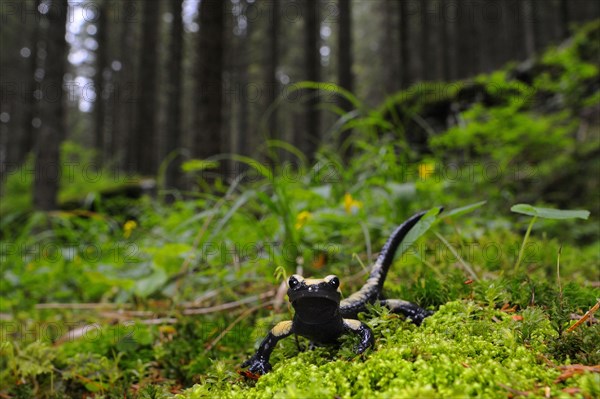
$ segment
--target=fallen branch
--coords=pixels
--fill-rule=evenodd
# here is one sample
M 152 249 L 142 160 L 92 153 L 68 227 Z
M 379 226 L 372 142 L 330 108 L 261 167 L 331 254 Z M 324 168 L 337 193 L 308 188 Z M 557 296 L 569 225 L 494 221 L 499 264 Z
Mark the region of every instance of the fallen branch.
M 213 313 L 238 307 L 243 305 L 272 297 L 276 295 L 276 290 L 271 290 L 267 292 L 259 295 L 252 296 L 236 301 L 222 304 L 210 307 L 193 309 L 185 309 L 183 312 L 184 315 L 192 315 Z
M 124 307 L 129 308 L 133 306 L 129 304 L 100 303 L 43 303 L 39 304 L 36 304 L 35 307 L 37 309 L 89 309 L 120 308 Z
M 582 324 L 596 312 L 600 307 L 600 301 L 599 301 L 579 320 L 565 331 L 568 332 L 566 333 L 571 332 L 577 328 L 578 326 Z
M 557 367 L 564 372 L 558 377 L 557 377 L 554 383 L 559 383 L 564 381 L 576 375 L 585 373 L 586 372 L 600 373 L 600 365 L 593 366 L 589 366 L 578 364 L 562 366 Z

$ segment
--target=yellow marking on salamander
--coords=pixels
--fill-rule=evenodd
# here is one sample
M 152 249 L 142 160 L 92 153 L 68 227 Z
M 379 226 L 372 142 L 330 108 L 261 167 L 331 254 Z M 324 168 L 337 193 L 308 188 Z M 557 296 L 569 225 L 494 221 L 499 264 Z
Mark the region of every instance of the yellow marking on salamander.
M 359 320 L 351 319 L 343 319 L 344 324 L 352 330 L 355 330 L 353 331 L 359 330 L 362 324 Z
M 278 337 L 280 336 L 289 334 L 292 328 L 292 321 L 284 321 L 280 322 L 272 328 L 271 332 L 274 336 Z
M 309 279 L 304 279 L 305 284 L 310 286 L 311 285 L 316 285 L 325 281 L 324 279 L 315 279 L 307 278 Z

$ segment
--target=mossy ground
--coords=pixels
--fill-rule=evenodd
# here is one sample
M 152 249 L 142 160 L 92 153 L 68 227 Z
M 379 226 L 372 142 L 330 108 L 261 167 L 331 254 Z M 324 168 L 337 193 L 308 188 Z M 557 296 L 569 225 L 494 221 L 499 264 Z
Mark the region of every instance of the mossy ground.
M 357 134 L 355 154 L 348 163 L 341 160 L 336 148 L 322 148 L 316 166 L 300 165 L 290 178 L 286 164 L 270 169 L 256 161 L 248 164 L 262 178 L 238 185 L 218 181 L 210 188 L 205 181 L 193 198 L 166 205 L 155 199 L 97 201 L 95 212 L 26 213 L 31 183 L 13 174 L 1 206 L 0 242 L 0 396 L 14 399 L 121 398 L 277 397 L 284 398 L 340 398 L 600 397 L 599 379 L 600 349 L 600 325 L 582 324 L 571 333 L 566 330 L 600 299 L 598 267 L 600 261 L 598 219 L 598 119 L 583 120 L 584 109 L 598 108 L 600 20 L 577 33 L 569 45 L 550 50 L 532 69 L 530 83 L 517 80 L 510 69 L 475 78 L 475 90 L 499 89 L 489 105 L 475 100 L 461 114 L 465 123 L 437 132 L 428 154 L 411 151 L 403 136 L 405 125 L 396 130 L 377 111 L 364 113 L 350 125 Z M 235 373 L 271 324 L 292 315 L 283 309 L 264 310 L 269 301 L 247 300 L 277 289 L 286 274 L 294 273 L 301 256 L 305 276 L 339 275 L 345 296 L 362 286 L 361 264 L 368 264 L 398 223 L 417 211 L 444 204 L 446 213 L 484 200 L 488 202 L 474 213 L 444 218 L 392 267 L 384 287 L 384 295 L 411 301 L 437 312 L 419 328 L 378 308 L 365 320 L 375 331 L 376 347 L 361 356 L 354 356 L 352 337 L 344 338 L 341 347 L 301 351 L 292 337 L 280 343 L 272 358 L 273 372 L 251 382 Z M 593 212 L 590 220 L 537 220 L 519 267 L 514 265 L 530 218 L 509 212 L 517 201 L 560 208 L 584 208 Z M 77 181 L 62 189 L 62 197 L 95 190 Z M 424 114 L 431 100 L 416 93 L 410 112 Z M 449 173 L 466 152 L 472 153 L 461 179 Z M 204 315 L 184 314 L 191 305 L 214 310 Z M 488 165 L 501 167 L 504 173 L 493 178 L 483 173 Z M 85 157 L 85 151 L 68 144 L 63 152 Z M 88 325 L 88 333 L 76 337 L 75 330 Z M 92 302 L 95 308 L 69 307 Z M 394 99 L 384 107 L 403 106 Z M 58 302 L 59 307 L 39 307 Z M 219 306 L 238 304 L 225 310 Z
M 235 376 L 228 367 L 217 362 L 213 374 L 206 376 L 201 383 L 175 396 L 179 399 L 190 399 L 210 397 L 233 398 L 442 398 L 482 397 L 491 398 L 504 398 L 513 396 L 517 393 L 531 397 L 572 397 L 573 392 L 578 397 L 594 398 L 600 396 L 600 374 L 584 373 L 562 382 L 556 382 L 562 372 L 550 359 L 543 355 L 549 343 L 557 339 L 557 334 L 541 309 L 529 308 L 517 314 L 480 306 L 471 301 L 455 301 L 444 305 L 420 327 L 385 312 L 367 321 L 377 336 L 375 348 L 362 356 L 352 356 L 352 339 L 347 339 L 339 350 L 324 348 L 302 352 L 290 357 L 279 354 L 273 356 L 274 370 L 253 384 Z M 278 349 L 289 355 L 295 345 L 292 338 Z M 600 337 L 600 328 L 594 327 Z M 596 344 L 600 346 L 600 339 L 596 338 Z

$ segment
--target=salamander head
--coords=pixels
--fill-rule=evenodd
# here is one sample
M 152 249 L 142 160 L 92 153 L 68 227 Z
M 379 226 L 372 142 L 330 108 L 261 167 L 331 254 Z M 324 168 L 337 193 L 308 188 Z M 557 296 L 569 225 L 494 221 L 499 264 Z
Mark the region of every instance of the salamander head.
M 288 281 L 288 296 L 290 301 L 296 312 L 297 317 L 305 323 L 314 324 L 318 324 L 326 322 L 332 319 L 339 311 L 339 307 L 341 296 L 339 289 L 340 282 L 336 276 L 330 275 L 322 279 L 305 279 L 299 275 L 292 275 Z

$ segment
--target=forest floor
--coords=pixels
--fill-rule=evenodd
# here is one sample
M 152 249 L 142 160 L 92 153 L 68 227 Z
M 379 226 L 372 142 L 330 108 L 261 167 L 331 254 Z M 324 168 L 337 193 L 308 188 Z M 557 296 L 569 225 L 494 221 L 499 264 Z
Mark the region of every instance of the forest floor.
M 600 296 L 599 174 L 600 170 L 600 78 L 597 62 L 600 44 L 599 22 L 584 27 L 573 39 L 529 62 L 453 84 L 423 84 L 387 99 L 381 106 L 370 110 L 352 97 L 359 113 L 349 122 L 355 136 L 353 157 L 344 161 L 333 147 L 323 146 L 314 165 L 286 143 L 270 141 L 271 155 L 286 151 L 295 161 L 266 163 L 234 156 L 247 178 L 229 182 L 204 179 L 214 164 L 206 161 L 189 162 L 185 169 L 201 188 L 170 204 L 156 197 L 104 199 L 96 194 L 89 208 L 42 213 L 30 211 L 30 180 L 9 176 L 1 210 L 0 393 L 1 398 L 144 398 L 265 397 L 296 398 L 533 397 L 600 398 L 600 324 L 595 314 Z M 284 295 L 286 277 L 300 270 L 304 276 L 339 275 L 345 297 L 365 283 L 366 269 L 395 227 L 413 213 L 439 206 L 446 208 L 423 237 L 394 262 L 384 288 L 386 297 L 409 300 L 435 312 L 419 327 L 377 306 L 361 318 L 375 333 L 375 346 L 360 356 L 353 354 L 354 338 L 344 337 L 339 348 L 325 347 L 306 351 L 307 341 L 290 338 L 280 341 L 272 356 L 273 371 L 258 379 L 239 368 L 271 326 L 293 315 Z M 77 193 L 113 189 L 109 173 L 96 187 L 77 179 L 62 185 L 61 198 L 67 203 Z M 86 164 L 94 155 L 69 142 L 63 148 L 63 158 Z M 565 214 L 556 210 L 590 210 Z

